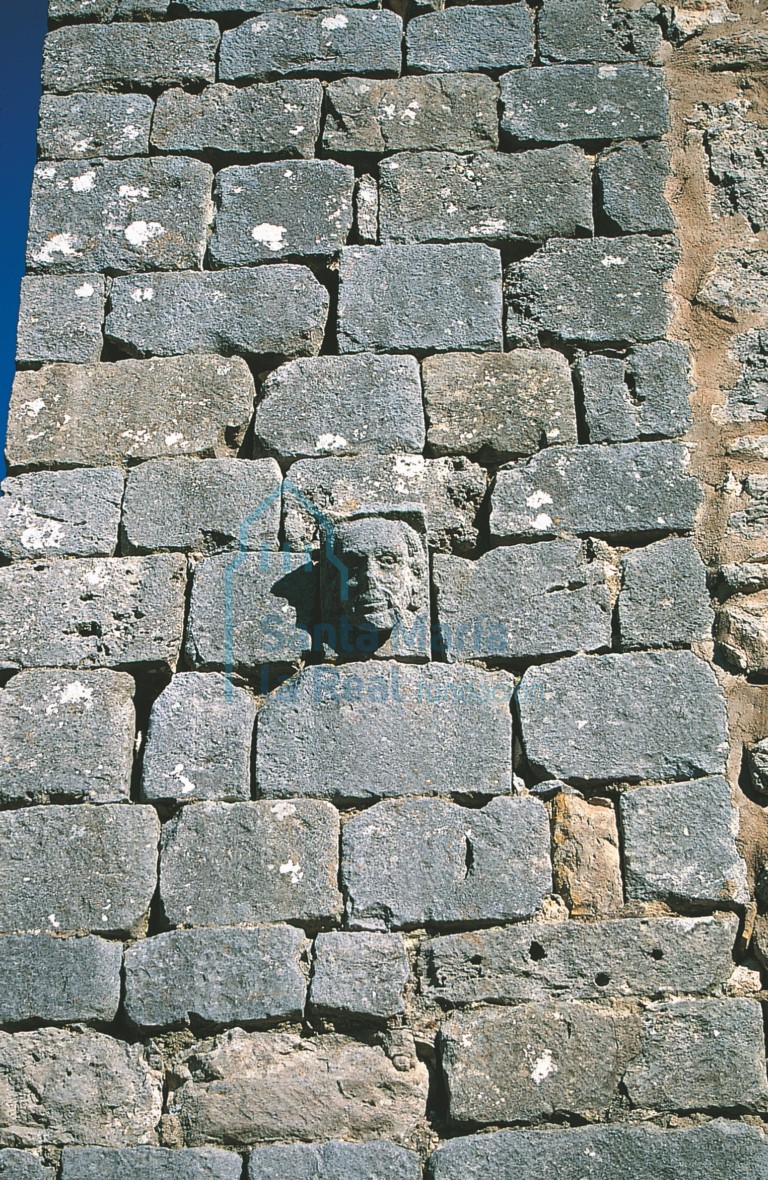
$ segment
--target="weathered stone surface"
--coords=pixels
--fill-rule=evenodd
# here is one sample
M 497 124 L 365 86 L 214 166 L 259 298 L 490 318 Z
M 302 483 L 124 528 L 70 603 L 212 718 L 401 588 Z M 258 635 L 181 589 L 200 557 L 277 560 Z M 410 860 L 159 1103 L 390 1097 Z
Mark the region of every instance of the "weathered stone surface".
M 733 1108 L 762 1109 L 768 1097 L 768 1082 L 766 1078 L 764 1030 L 761 1005 L 753 1001 L 741 999 L 706 999 L 668 1002 L 647 1008 L 644 1014 L 642 1054 L 627 1070 L 624 1080 L 631 1106 L 664 1111 L 704 1108 Z
M 4 1180 L 54 1180 L 54 1169 L 44 1167 L 38 1156 L 30 1153 L 14 1149 L 0 1150 L 0 1177 Z
M 216 81 L 216 55 L 220 38 L 218 26 L 213 20 L 184 20 L 165 23 L 136 24 L 120 23 L 108 26 L 64 27 L 51 32 L 46 39 L 43 56 L 43 88 L 60 93 L 82 90 L 124 89 L 131 86 L 146 87 L 165 87 L 181 84 L 210 83 Z
M 312 157 L 320 131 L 320 115 L 323 91 L 319 80 L 284 80 L 268 85 L 237 88 L 224 84 L 213 85 L 196 95 L 180 89 L 167 90 L 159 97 L 152 126 L 152 145 L 160 151 L 190 153 L 217 151 L 230 156 L 234 154 Z
M 341 251 L 339 305 L 339 348 L 341 352 L 414 352 L 462 350 L 502 351 L 502 303 L 500 253 L 478 244 L 349 247 Z
M 322 345 L 329 303 L 328 293 L 305 266 L 287 265 L 278 267 L 238 268 L 222 272 L 187 272 L 179 274 L 148 274 L 114 279 L 111 290 L 111 310 L 105 322 L 106 337 L 137 357 L 213 352 L 281 355 L 287 357 L 315 355 Z
M 645 5 L 637 11 L 628 11 L 609 0 L 544 0 L 538 16 L 539 49 L 543 62 L 622 62 L 654 58 L 661 46 L 662 37 L 655 6 Z
M 255 391 L 251 374 L 242 358 L 188 357 L 179 358 L 156 358 L 149 361 L 130 360 L 90 365 L 51 365 L 40 370 L 17 373 L 12 393 L 6 449 L 9 466 L 97 465 L 180 454 L 205 457 L 226 455 L 242 441 L 251 416 Z
M 662 647 L 691 643 L 710 636 L 714 617 L 707 587 L 706 568 L 692 539 L 674 538 L 628 553 L 621 562 L 622 586 L 618 601 L 618 614 L 620 641 L 623 648 Z
M 389 661 L 307 668 L 278 689 L 260 711 L 257 724 L 256 776 L 259 791 L 267 796 L 285 798 L 303 794 L 343 800 L 370 800 L 388 796 L 463 793 L 483 795 L 502 794 L 511 791 L 511 721 L 509 706 L 513 683 L 508 674 L 440 665 L 414 666 Z
M 433 561 L 433 577 L 441 642 L 449 661 L 480 659 L 517 660 L 611 647 L 611 600 L 602 563 L 588 560 L 581 541 L 555 541 L 547 544 L 498 547 L 474 562 L 458 557 L 436 555 Z
M 141 791 L 143 800 L 149 802 L 169 799 L 185 802 L 208 800 L 238 801 L 250 799 L 251 752 L 256 711 L 252 696 L 220 674 L 179 673 L 174 677 L 152 706 L 144 752 Z
M 543 241 L 552 236 L 566 237 L 593 232 L 591 176 L 587 158 L 580 149 L 566 145 L 541 151 L 506 154 L 485 152 L 468 155 L 431 151 L 390 157 L 380 163 L 380 231 L 382 243 L 467 240 L 492 242 L 517 239 Z M 455 8 L 448 13 L 474 12 L 484 19 L 487 8 L 481 5 L 477 9 Z M 515 3 L 500 11 L 511 11 L 524 5 Z
M 103 275 L 51 276 L 28 275 L 22 278 L 17 340 L 17 362 L 24 364 L 58 361 L 80 363 L 100 360 L 103 345 L 102 330 L 105 300 L 105 280 Z
M 577 363 L 575 370 L 582 397 L 589 439 L 591 443 L 631 441 L 648 436 L 681 437 L 689 428 L 692 418 L 689 396 L 693 389 L 688 348 L 676 342 L 658 341 L 635 347 L 625 358 L 593 354 L 582 357 Z
M 358 510 L 361 503 L 419 503 L 425 510 L 430 546 L 442 550 L 471 551 L 477 539 L 476 517 L 486 491 L 486 475 L 482 468 L 462 457 L 430 460 L 414 454 L 391 456 L 362 456 L 355 458 L 299 461 L 290 468 L 283 495 L 285 537 L 291 548 L 303 550 L 308 543 L 317 544 L 317 518 L 307 508 L 306 499 L 322 514 L 331 514 L 334 519 L 345 519 Z
M 149 151 L 149 137 L 154 109 L 153 100 L 144 94 L 127 94 L 83 93 L 64 96 L 46 94 L 41 97 L 38 134 L 39 153 L 42 158 L 65 159 L 82 159 L 147 155 Z
M 602 238 L 583 240 L 553 239 L 533 255 L 508 267 L 505 273 L 505 294 L 508 308 L 507 335 L 510 341 L 534 341 L 538 332 L 546 332 L 565 342 L 594 345 L 632 343 L 653 340 L 666 334 L 671 304 L 664 285 L 671 280 L 678 256 L 674 240 L 638 235 L 624 239 Z
M 263 922 L 299 921 L 313 923 L 337 917 L 342 903 L 337 885 L 339 818 L 331 804 L 314 800 L 299 800 L 295 803 L 263 801 L 251 803 L 200 803 L 185 807 L 163 830 L 160 884 L 164 911 L 171 924 L 196 926 L 253 925 Z
M 730 563 L 720 568 L 719 575 L 722 587 L 731 594 L 741 591 L 748 593 L 768 589 L 768 553 L 755 554 L 753 561 Z
M 34 807 L 0 813 L 0 842 L 3 854 L 0 860 L 0 931 L 39 932 L 95 931 L 107 935 L 135 935 L 142 929 L 156 885 L 157 847 L 161 827 L 152 807 L 114 805 L 92 806 L 82 805 Z
M 556 796 L 551 805 L 553 824 L 553 874 L 555 889 L 564 899 L 573 917 L 594 919 L 611 915 L 621 910 L 624 900 L 617 818 L 612 805 L 604 800 L 602 805 L 585 800 L 577 795 L 562 792 Z
M 8 478 L 3 482 L 0 500 L 0 554 L 12 560 L 50 556 L 111 556 L 116 550 L 125 477 L 120 469 L 106 467 L 93 469 L 82 468 L 69 471 L 42 471 Z
M 372 175 L 364 174 L 356 180 L 355 195 L 355 222 L 358 238 L 362 243 L 371 244 L 378 242 L 379 234 L 379 194 L 377 181 Z
M 416 18 L 408 24 L 406 38 L 408 70 L 423 73 L 486 70 L 494 71 L 533 64 L 534 56 L 534 37 L 533 14 L 525 3 L 518 2 L 504 5 L 464 6 Z
M 492 496 L 491 535 L 501 538 L 549 537 L 564 533 L 613 535 L 654 533 L 664 530 L 692 531 L 702 496 L 701 484 L 687 472 L 689 457 L 685 448 L 675 443 L 655 442 L 596 446 L 551 447 L 527 460 L 508 465 L 499 471 Z
M 616 921 L 535 923 L 450 935 L 428 940 L 421 949 L 419 960 L 422 993 L 430 1000 L 455 1004 L 583 999 L 711 992 L 723 985 L 733 971 L 732 951 L 739 927 L 736 915 L 700 918 L 620 919 Z
M 493 460 L 536 452 L 542 445 L 577 443 L 577 427 L 570 367 L 562 354 L 550 349 L 535 350 L 521 349 L 514 352 L 495 354 L 447 353 L 425 358 L 421 366 L 428 428 L 427 439 L 433 454 L 477 454 Z
M 391 1061 L 382 1049 L 336 1035 L 304 1038 L 298 1034 L 245 1033 L 237 1029 L 191 1050 L 186 1082 L 174 1093 L 169 1104 L 170 1114 L 179 1124 L 186 1143 L 221 1143 L 240 1146 L 277 1141 L 321 1141 L 341 1137 L 354 1141 L 381 1137 L 409 1141 L 425 1116 L 428 1081 L 427 1068 L 412 1055 Z M 182 1077 L 185 1066 L 177 1065 Z
M 742 505 L 740 510 L 729 515 L 726 528 L 727 533 L 737 534 L 745 538 L 764 538 L 768 525 L 768 476 L 760 474 L 750 474 L 742 481 L 736 482 L 736 486 L 729 489 L 740 496 Z
M 448 1095 L 448 1118 L 453 1126 L 537 1121 L 562 1113 L 605 1112 L 615 1100 L 624 1071 L 638 1048 L 640 1018 L 581 1003 L 553 1005 L 524 1004 L 511 1009 L 489 1009 L 452 1018 L 440 1029 L 441 1062 Z
M 662 136 L 668 127 L 668 98 L 663 71 L 638 65 L 564 65 L 516 70 L 504 75 L 501 80 L 502 117 L 501 128 L 515 142 L 557 143 L 571 141 L 643 139 Z
M 710 175 L 715 186 L 713 202 L 715 212 L 722 217 L 742 213 L 756 233 L 768 227 L 768 133 L 749 117 L 750 103 L 736 101 L 713 107 L 706 105 L 703 112 L 705 121 L 705 142 L 710 164 Z
M 403 935 L 367 932 L 353 933 L 332 932 L 319 934 L 315 940 L 313 973 L 309 996 L 310 1005 L 317 1013 L 344 1016 L 355 1016 L 378 1020 L 394 1017 L 404 1012 L 404 989 L 410 973 Z
M 379 803 L 348 822 L 343 831 L 342 878 L 347 898 L 347 920 L 354 929 L 406 928 L 517 920 L 533 915 L 551 888 L 549 824 L 544 804 L 532 798 L 496 798 L 479 811 L 438 800 L 395 800 Z
M 248 1180 L 283 1180 L 288 1174 L 295 1180 L 393 1180 L 420 1180 L 422 1173 L 421 1159 L 415 1154 L 384 1139 L 370 1143 L 356 1144 L 333 1142 L 323 1145 L 297 1145 L 260 1148 L 250 1153 Z
M 62 667 L 174 670 L 179 654 L 183 627 L 186 566 L 182 557 L 161 555 L 142 558 L 112 558 L 26 563 L 0 568 L 0 668 Z
M 664 195 L 665 183 L 669 174 L 669 159 L 665 146 L 652 141 L 645 143 L 626 143 L 603 152 L 597 159 L 597 176 L 602 210 L 612 229 L 624 233 L 674 232 L 675 221 Z
M 73 22 L 96 21 L 104 22 L 115 19 L 119 20 L 144 19 L 165 15 L 169 4 L 169 0 L 50 0 L 49 15 L 51 20 Z
M 203 15 L 225 13 L 242 14 L 252 12 L 260 13 L 275 12 L 296 9 L 306 9 L 308 0 L 183 0 L 183 7 L 189 12 Z M 365 8 L 377 6 L 377 0 L 312 0 L 312 9 L 319 10 L 330 8 Z
M 168 1149 L 153 1147 L 127 1149 L 65 1148 L 62 1157 L 61 1180 L 150 1180 L 213 1180 L 240 1180 L 242 1169 L 242 1159 L 234 1153 L 215 1149 Z
M 731 356 L 739 367 L 739 374 L 735 385 L 727 391 L 726 407 L 718 407 L 723 420 L 729 422 L 768 421 L 768 331 L 752 331 L 734 337 L 731 343 Z
M 92 671 L 76 674 L 42 669 L 18 673 L 0 694 L 0 802 L 6 804 L 57 801 L 117 802 L 129 799 L 135 737 L 134 682 L 129 675 L 107 671 Z
M 205 559 L 197 566 L 194 574 L 186 637 L 186 656 L 191 665 L 199 669 L 252 669 L 263 665 L 295 663 L 312 650 L 312 629 L 318 587 L 315 570 L 303 554 L 262 552 L 258 553 L 223 554 Z
M 324 150 L 337 154 L 362 152 L 376 153 L 430 149 L 440 151 L 468 151 L 498 147 L 498 84 L 483 75 L 449 74 L 421 77 L 402 77 L 387 82 L 356 78 L 344 78 L 330 84 L 326 91 L 328 110 L 323 137 Z
M 689 652 L 572 657 L 547 666 L 527 670 L 516 693 L 524 747 L 531 766 L 545 777 L 585 780 L 647 780 L 722 773 L 725 766 L 728 736 L 723 696 L 712 668 Z
M 113 1021 L 120 1003 L 122 944 L 93 937 L 60 939 L 44 934 L 0 936 L 0 1023 L 5 1024 L 37 1020 L 47 1023 L 85 1021 Z
M 768 795 L 768 738 L 764 738 L 745 751 L 745 758 L 753 788 L 761 795 Z
M 423 451 L 425 437 L 424 414 L 418 365 L 413 358 L 359 354 L 339 357 L 327 356 L 289 362 L 269 375 L 263 385 L 254 423 L 256 445 L 281 459 L 292 461 L 298 458 Z
M 282 76 L 311 75 L 334 78 L 348 73 L 383 77 L 399 75 L 401 65 L 402 21 L 394 12 L 354 10 L 328 14 L 307 12 L 297 13 L 266 13 L 225 33 L 222 38 L 219 73 L 222 81 L 265 80 Z
M 177 930 L 139 941 L 125 951 L 125 1012 L 131 1023 L 142 1028 L 161 1028 L 201 1022 L 213 1024 L 250 1024 L 302 1017 L 307 984 L 299 962 L 309 945 L 300 930 L 287 926 L 270 926 L 256 929 Z
M 733 805 L 729 784 L 724 778 L 714 777 L 671 785 L 643 787 L 622 794 L 620 803 L 628 897 L 646 901 L 746 903 L 749 899 L 745 865 L 736 844 L 739 828 L 739 812 Z
M 40 272 L 128 271 L 201 269 L 207 243 L 207 228 L 213 216 L 211 193 L 213 170 L 201 161 L 189 159 L 130 158 L 118 160 L 60 161 L 38 164 L 34 175 L 27 246 L 27 268 Z
M 714 631 L 718 649 L 731 664 L 743 672 L 761 675 L 768 669 L 768 592 L 764 591 L 758 593 L 734 596 L 717 610 Z
M 217 211 L 210 250 L 214 265 L 223 267 L 265 262 L 275 259 L 313 257 L 333 254 L 346 243 L 353 219 L 354 170 L 350 167 L 330 160 L 304 160 L 289 163 L 277 162 L 226 168 L 216 176 Z
M 226 458 L 209 460 L 183 459 L 150 461 L 129 469 L 123 506 L 122 541 L 125 553 L 143 553 L 161 550 L 185 550 L 208 552 L 220 549 L 277 549 L 280 518 L 280 488 L 282 477 L 277 463 L 270 459 L 250 461 Z
M 712 266 L 697 296 L 697 301 L 723 319 L 737 321 L 745 314 L 763 313 L 768 302 L 768 251 L 762 248 L 726 249 L 717 252 Z
M 588 1127 L 538 1131 L 515 1130 L 456 1139 L 442 1145 L 431 1157 L 432 1180 L 482 1180 L 490 1174 L 497 1180 L 553 1180 L 578 1175 L 586 1180 L 626 1180 L 630 1177 L 697 1175 L 698 1180 L 718 1180 L 732 1172 L 742 1180 L 761 1180 L 768 1160 L 768 1140 L 759 1128 L 718 1119 L 697 1127 L 664 1131 L 652 1126 Z

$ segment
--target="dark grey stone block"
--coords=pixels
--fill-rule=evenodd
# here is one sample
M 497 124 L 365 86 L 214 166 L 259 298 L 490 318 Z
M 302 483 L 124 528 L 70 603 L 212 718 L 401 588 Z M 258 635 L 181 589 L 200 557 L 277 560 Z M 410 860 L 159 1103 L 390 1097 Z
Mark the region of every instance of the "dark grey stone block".
M 179 655 L 183 628 L 186 563 L 180 556 L 164 555 L 140 558 L 83 559 L 75 561 L 40 561 L 0 568 L 0 668 L 53 667 L 173 670 Z
M 65 96 L 44 94 L 41 99 L 39 116 L 38 145 L 41 158 L 64 159 L 82 159 L 144 155 L 149 154 L 149 138 L 155 104 L 150 97 L 140 94 L 86 93 Z
M 404 990 L 410 974 L 405 941 L 402 935 L 367 932 L 353 933 L 332 932 L 319 934 L 315 940 L 313 971 L 308 1003 L 316 1013 L 334 1016 L 353 1016 L 384 1021 L 404 1013 Z
M 214 21 L 197 20 L 142 24 L 120 23 L 108 26 L 65 27 L 54 30 L 46 39 L 43 56 L 43 87 L 60 94 L 81 90 L 118 90 L 130 87 L 165 87 L 182 84 L 213 83 L 216 79 L 216 56 L 220 38 L 219 28 Z
M 303 922 L 312 924 L 338 918 L 342 900 L 337 887 L 339 828 L 339 815 L 329 803 L 313 800 L 299 800 L 295 802 L 201 803 L 187 806 L 164 827 L 161 855 L 160 888 L 165 915 L 172 925 L 206 926 L 253 925 L 263 922 Z
M 6 451 L 9 466 L 75 466 L 100 465 L 172 455 L 225 456 L 242 442 L 252 414 L 255 391 L 253 377 L 242 358 L 225 358 L 211 355 L 80 365 L 53 365 L 16 374 L 11 400 Z
M 8 1149 L 0 1149 L 0 1177 L 4 1180 L 54 1180 L 54 1169 L 45 1167 L 38 1156 L 31 1153 L 10 1148 Z
M 464 1004 L 578 999 L 593 1000 L 639 996 L 714 992 L 733 974 L 733 949 L 739 928 L 736 915 L 697 918 L 630 918 L 593 922 L 574 921 L 525 923 L 508 927 L 443 936 L 423 943 L 419 956 L 420 990 L 430 1002 Z
M 287 357 L 315 355 L 322 345 L 329 305 L 329 294 L 306 267 L 291 265 L 251 268 L 239 267 L 223 272 L 188 272 L 177 274 L 149 274 L 114 279 L 111 291 L 111 310 L 104 325 L 107 337 L 137 357 L 213 352 L 257 354 L 276 354 Z
M 72 806 L 47 806 L 0 812 L 0 885 L 0 931 L 5 932 L 96 932 L 106 935 L 136 935 L 142 931 L 157 882 L 157 848 L 160 832 L 159 821 L 152 807 L 116 805 L 91 806 L 80 804 Z
M 629 553 L 621 560 L 622 586 L 618 601 L 618 612 L 620 643 L 623 648 L 662 647 L 691 643 L 710 637 L 714 616 L 708 592 L 706 568 L 692 540 L 677 537 Z
M 102 329 L 105 303 L 105 279 L 103 275 L 27 275 L 22 278 L 17 337 L 17 362 L 21 364 L 55 362 L 83 363 L 100 359 L 103 347 Z
M 134 681 L 129 675 L 106 671 L 90 671 L 77 674 L 43 669 L 18 673 L 0 693 L 0 801 L 4 804 L 56 801 L 119 802 L 129 800 L 135 738 Z
M 10 1024 L 34 1020 L 46 1022 L 114 1021 L 120 1004 L 121 986 L 122 945 L 92 936 L 81 938 L 53 938 L 48 933 L 0 936 L 0 1024 Z M 0 1178 L 4 1175 L 0 1165 Z
M 603 564 L 588 560 L 580 541 L 556 541 L 545 544 L 496 548 L 474 562 L 459 557 L 436 555 L 432 561 L 440 639 L 449 661 L 483 659 L 516 660 L 611 648 L 611 600 Z
M 273 459 L 249 460 L 228 459 L 182 459 L 150 461 L 129 469 L 123 506 L 122 542 L 125 553 L 145 553 L 160 550 L 185 550 L 205 553 L 223 549 L 252 550 L 277 549 L 280 518 L 280 488 L 283 475 Z
M 690 397 L 693 387 L 690 368 L 690 353 L 686 346 L 672 341 L 658 341 L 635 347 L 625 358 L 595 354 L 584 356 L 577 362 L 576 373 L 582 396 L 589 439 L 592 443 L 629 441 L 649 436 L 679 437 L 686 433 L 692 420 Z
M 284 460 L 377 453 L 422 452 L 425 439 L 424 413 L 418 365 L 413 358 L 361 354 L 338 357 L 326 356 L 290 362 L 271 373 L 264 382 L 254 424 L 256 445 Z
M 287 926 L 269 926 L 257 929 L 177 930 L 139 941 L 127 949 L 125 960 L 125 1012 L 131 1023 L 144 1029 L 158 1029 L 198 1022 L 213 1024 L 252 1024 L 302 1018 L 307 985 L 300 961 L 310 947 L 301 930 Z
M 307 8 L 307 0 L 183 0 L 183 6 L 187 12 L 203 15 L 262 13 L 279 12 L 297 9 L 303 10 Z M 312 0 L 312 10 L 378 7 L 378 0 Z
M 238 801 L 251 799 L 250 778 L 251 756 L 256 710 L 252 696 L 219 674 L 180 673 L 174 676 L 152 706 L 144 752 L 141 792 L 143 801 L 175 800 L 181 802 L 208 800 Z
M 509 706 L 513 683 L 509 675 L 465 667 L 415 666 L 388 661 L 307 668 L 278 688 L 258 714 L 256 772 L 258 790 L 265 796 L 287 798 L 303 793 L 340 800 L 369 800 L 388 796 L 463 793 L 481 795 L 504 794 L 511 790 L 511 720 Z
M 422 1173 L 421 1160 L 415 1153 L 384 1140 L 358 1144 L 335 1142 L 319 1145 L 274 1146 L 257 1149 L 250 1154 L 248 1180 L 284 1180 L 288 1174 L 294 1180 L 420 1180 Z
M 379 803 L 347 822 L 343 831 L 341 873 L 345 892 L 348 924 L 355 929 L 377 930 L 431 926 L 475 925 L 479 922 L 512 921 L 529 917 L 538 909 L 551 889 L 549 822 L 544 804 L 532 798 L 496 798 L 479 810 L 465 808 L 437 799 L 392 800 Z
M 623 831 L 627 894 L 629 898 L 648 901 L 670 901 L 674 903 L 746 903 L 749 899 L 745 864 L 736 844 L 739 828 L 739 814 L 734 806 L 729 785 L 723 777 L 712 777 L 684 783 L 637 788 L 622 795 L 620 802 Z
M 593 232 L 591 171 L 587 158 L 580 149 L 565 145 L 540 151 L 505 154 L 486 152 L 464 155 L 433 151 L 393 156 L 380 162 L 380 234 L 382 243 L 468 240 L 493 242 L 518 239 L 540 241 L 553 237 L 568 237 Z M 484 6 L 474 10 L 484 18 Z M 473 11 L 458 7 L 448 12 Z
M 499 139 L 498 104 L 498 84 L 485 76 L 476 74 L 448 74 L 378 81 L 361 78 L 344 78 L 330 84 L 326 90 L 328 110 L 323 137 L 323 149 L 334 154 L 365 153 L 418 150 L 467 151 L 497 147 Z
M 669 126 L 668 95 L 663 71 L 633 64 L 613 65 L 562 65 L 515 70 L 501 77 L 501 96 L 503 107 L 501 127 L 513 141 L 547 143 L 656 138 L 664 134 Z
M 111 556 L 116 550 L 125 478 L 120 468 L 77 468 L 71 471 L 43 471 L 10 477 L 3 481 L 0 502 L 0 554 L 12 560 L 41 557 L 74 556 L 78 557 Z
M 216 1149 L 201 1149 L 138 1147 L 125 1149 L 81 1148 L 66 1148 L 62 1154 L 61 1180 L 240 1180 L 243 1160 L 233 1152 Z
M 311 75 L 333 78 L 349 73 L 382 77 L 399 75 L 401 65 L 402 21 L 393 12 L 350 9 L 350 11 L 265 13 L 225 33 L 222 38 L 219 73 L 221 81 L 265 80 L 282 76 Z
M 318 79 L 280 81 L 272 84 L 238 88 L 224 84 L 211 85 L 197 95 L 181 89 L 167 90 L 159 97 L 152 125 L 152 145 L 160 151 L 179 153 L 223 152 L 230 156 L 236 154 L 296 157 L 312 157 L 320 131 L 320 118 L 323 90 Z
M 416 352 L 453 350 L 502 351 L 502 306 L 500 254 L 495 250 L 476 244 L 349 247 L 341 251 L 338 319 L 340 352 Z
M 409 70 L 420 73 L 484 70 L 494 71 L 529 65 L 534 61 L 534 34 L 533 13 L 526 3 L 518 2 L 501 5 L 468 5 L 418 17 L 408 23 L 406 35 L 407 61 Z
M 622 62 L 655 59 L 662 45 L 662 34 L 656 5 L 646 4 L 636 10 L 628 10 L 615 4 L 613 0 L 543 0 L 538 17 L 539 49 L 543 62 Z
M 542 331 L 566 343 L 597 345 L 638 343 L 664 337 L 669 323 L 671 303 L 664 286 L 671 280 L 678 256 L 675 240 L 638 235 L 627 238 L 598 238 L 587 240 L 552 239 L 533 255 L 506 268 L 504 285 L 508 312 L 506 332 L 509 341 L 534 342 Z
M 711 667 L 688 651 L 569 658 L 547 666 L 527 670 L 518 688 L 517 697 L 525 754 L 538 775 L 582 781 L 648 780 L 723 773 L 728 749 L 728 735 L 723 694 Z
M 602 212 L 612 229 L 624 233 L 675 232 L 675 221 L 664 194 L 665 184 L 670 172 L 669 159 L 666 149 L 662 144 L 653 141 L 646 143 L 626 143 L 607 150 L 598 156 L 596 168 Z
M 95 21 L 106 22 L 114 19 L 118 20 L 145 19 L 166 15 L 170 0 L 49 0 L 49 18 L 56 21 L 77 22 Z
M 212 169 L 201 161 L 184 158 L 134 158 L 117 160 L 60 161 L 38 164 L 33 177 L 26 265 L 31 271 L 76 273 L 97 270 L 135 271 L 201 269 L 206 249 L 208 226 L 212 218 Z
M 550 447 L 529 459 L 505 466 L 498 472 L 492 496 L 491 535 L 501 538 L 546 537 L 565 533 L 613 535 L 655 533 L 668 530 L 691 531 L 703 496 L 699 481 L 687 473 L 689 457 L 684 447 L 670 441 L 596 446 Z

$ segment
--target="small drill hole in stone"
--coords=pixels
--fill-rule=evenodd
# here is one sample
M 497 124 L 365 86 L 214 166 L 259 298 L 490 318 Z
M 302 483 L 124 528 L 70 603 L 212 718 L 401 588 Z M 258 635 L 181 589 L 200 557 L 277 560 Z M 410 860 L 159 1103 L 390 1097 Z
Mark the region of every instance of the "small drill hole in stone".
M 653 959 L 660 962 L 664 957 L 664 953 L 662 949 L 656 948 L 651 953 Z
M 474 965 L 482 965 L 483 961 L 482 955 L 478 954 L 474 954 L 471 958 L 470 962 Z
M 534 961 L 540 961 L 546 957 L 546 950 L 538 942 L 534 941 L 530 944 L 529 953 L 530 958 Z
M 595 977 L 595 984 L 599 987 L 606 987 L 610 982 L 610 977 L 607 973 L 599 972 Z

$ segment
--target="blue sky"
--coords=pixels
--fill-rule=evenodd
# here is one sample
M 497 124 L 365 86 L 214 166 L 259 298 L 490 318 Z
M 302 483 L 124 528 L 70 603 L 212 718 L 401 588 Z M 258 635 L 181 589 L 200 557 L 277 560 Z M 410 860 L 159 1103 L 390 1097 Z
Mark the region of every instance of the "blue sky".
M 0 220 L 4 233 L 3 259 L 0 269 L 0 435 L 4 443 L 8 401 L 14 372 L 15 339 L 20 277 L 23 273 L 30 187 L 36 152 L 36 132 L 42 46 L 47 26 L 47 0 L 0 0 L 0 158 L 2 162 L 0 190 Z M 0 455 L 0 474 L 4 474 L 4 461 Z

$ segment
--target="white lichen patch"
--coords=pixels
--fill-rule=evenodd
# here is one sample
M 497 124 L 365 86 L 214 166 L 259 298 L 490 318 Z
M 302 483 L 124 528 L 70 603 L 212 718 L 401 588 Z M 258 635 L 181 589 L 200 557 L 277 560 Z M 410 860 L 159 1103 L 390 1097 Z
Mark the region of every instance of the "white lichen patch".
M 30 524 L 21 534 L 19 539 L 23 548 L 36 551 L 60 548 L 64 537 L 64 529 L 59 521 L 45 521 L 36 525 Z
M 551 1050 L 546 1049 L 532 1061 L 533 1055 L 532 1047 L 528 1045 L 526 1055 L 530 1071 L 530 1076 L 535 1085 L 539 1086 L 549 1077 L 558 1072 Z
M 316 448 L 320 450 L 338 450 L 348 446 L 348 441 L 345 437 L 338 434 L 328 433 L 324 433 L 319 436 L 316 441 Z
M 88 192 L 93 189 L 96 178 L 96 172 L 92 170 L 79 176 L 71 178 L 71 187 L 73 192 L 78 193 Z
M 273 251 L 277 251 L 281 249 L 284 244 L 286 232 L 286 227 L 267 223 L 263 223 L 254 227 L 252 231 L 252 236 L 254 240 Z
M 150 195 L 149 188 L 146 186 L 121 185 L 118 190 L 118 197 L 131 200 L 148 199 Z
M 182 763 L 178 763 L 170 773 L 170 776 L 176 780 L 180 785 L 183 794 L 191 794 L 195 789 L 195 784 L 183 773 L 186 766 Z
M 60 706 L 81 704 L 89 711 L 92 707 L 93 689 L 76 679 L 58 691 L 58 699 L 46 707 L 46 716 L 57 714 Z
M 296 814 L 296 807 L 293 803 L 282 801 L 277 801 L 271 808 L 271 813 L 275 815 L 278 820 L 284 820 L 291 817 Z
M 321 25 L 324 29 L 334 30 L 346 28 L 349 24 L 349 18 L 343 14 L 334 14 L 326 17 L 322 20 Z
M 536 509 L 553 503 L 552 497 L 542 490 L 537 490 L 525 500 L 528 507 Z
M 135 302 L 151 301 L 154 297 L 154 289 L 150 287 L 146 287 L 144 288 L 136 288 L 131 291 L 131 299 Z
M 74 295 L 79 298 L 91 298 L 95 293 L 95 289 L 92 284 L 88 282 L 84 282 L 82 285 L 75 289 Z
M 160 223 L 156 222 L 136 221 L 127 226 L 124 231 L 124 235 L 127 241 L 132 245 L 138 247 L 144 247 L 151 241 L 165 234 L 166 230 Z
M 26 412 L 27 416 L 31 418 L 36 419 L 40 413 L 45 407 L 46 403 L 42 398 L 38 398 L 24 403 L 23 408 Z
M 77 249 L 77 238 L 71 233 L 65 232 L 52 236 L 37 252 L 32 255 L 34 261 L 44 263 L 50 263 L 58 253 L 66 257 L 74 256 L 81 252 Z
M 541 513 L 534 518 L 531 523 L 531 527 L 539 531 L 543 531 L 548 529 L 552 526 L 553 522 L 551 517 L 545 513 Z
M 184 435 L 180 432 L 175 432 L 165 436 L 165 445 L 169 447 L 173 447 L 184 441 Z
M 300 864 L 296 863 L 290 858 L 286 863 L 279 866 L 279 871 L 281 875 L 290 877 L 290 884 L 296 885 L 300 883 L 303 878 L 304 874 Z

